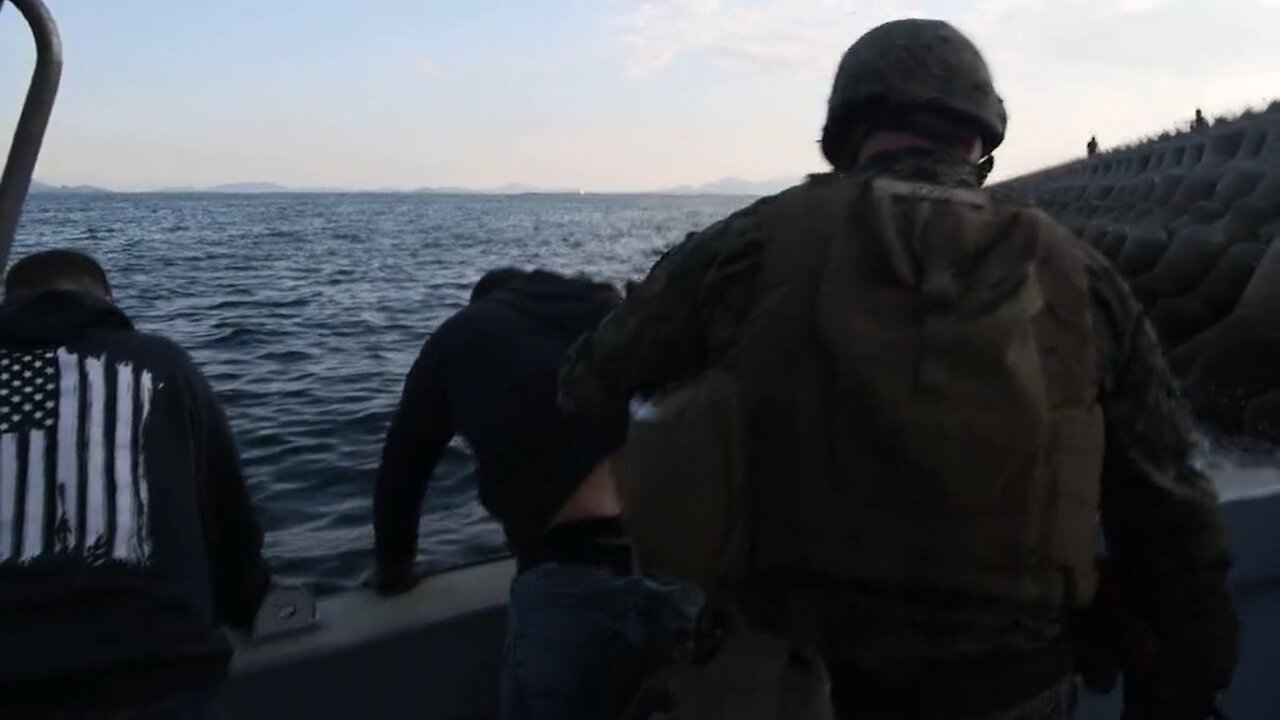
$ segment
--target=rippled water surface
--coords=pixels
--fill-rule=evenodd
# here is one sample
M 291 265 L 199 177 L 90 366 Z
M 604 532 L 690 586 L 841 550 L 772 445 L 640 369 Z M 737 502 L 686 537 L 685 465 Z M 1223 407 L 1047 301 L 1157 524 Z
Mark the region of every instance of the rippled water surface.
M 268 559 L 285 579 L 308 581 L 327 591 L 357 585 L 371 556 L 370 500 L 381 441 L 409 365 L 431 330 L 464 302 L 471 285 L 486 268 L 509 265 L 587 272 L 615 282 L 642 275 L 666 246 L 747 202 L 744 198 L 614 196 L 251 195 L 35 195 L 27 204 L 14 256 L 58 244 L 88 250 L 105 263 L 120 303 L 141 329 L 165 334 L 190 350 L 223 399 L 241 447 L 254 498 L 267 534 Z M 435 567 L 462 564 L 504 553 L 500 531 L 476 503 L 469 455 L 456 443 L 436 471 L 424 512 L 421 557 Z

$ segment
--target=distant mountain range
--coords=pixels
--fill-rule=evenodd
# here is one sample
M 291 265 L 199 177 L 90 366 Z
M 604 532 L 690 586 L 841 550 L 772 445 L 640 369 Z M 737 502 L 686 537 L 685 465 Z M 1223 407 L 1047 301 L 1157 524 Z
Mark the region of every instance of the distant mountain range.
M 60 186 L 50 185 L 33 180 L 30 185 L 29 193 L 74 193 L 78 194 L 99 193 L 107 193 L 112 191 L 90 185 Z
M 695 186 L 684 185 L 662 190 L 657 194 L 696 195 L 742 195 L 757 196 L 770 195 L 781 191 L 799 182 L 801 178 L 789 177 L 781 177 L 757 181 L 744 180 L 739 178 L 723 178 L 716 181 Z
M 518 184 L 507 184 L 499 187 L 486 189 L 475 189 L 452 186 L 438 187 L 422 187 L 409 191 L 414 193 L 435 194 L 501 194 L 508 195 L 531 194 L 580 194 L 581 190 L 577 188 L 547 188 Z
M 229 183 L 206 187 L 185 186 L 162 188 L 152 191 L 158 193 L 212 193 L 235 194 L 290 193 L 338 193 L 357 192 L 348 189 L 333 187 L 294 187 L 268 182 L 244 182 L 240 183 Z
M 267 182 L 244 182 L 223 184 L 207 187 L 186 186 L 161 188 L 149 192 L 164 193 L 211 193 L 234 194 L 291 193 L 364 193 L 369 192 L 390 193 L 405 192 L 423 194 L 579 194 L 584 192 L 577 188 L 544 188 L 520 184 L 510 184 L 488 189 L 476 189 L 450 186 L 438 187 L 422 187 L 407 191 L 394 189 L 359 190 L 331 187 L 296 187 Z M 752 181 L 735 178 L 724 178 L 716 181 L 699 185 L 683 185 L 649 192 L 628 194 L 689 195 L 736 195 L 755 196 L 772 194 L 796 183 L 798 178 L 777 178 L 759 181 Z M 59 186 L 33 181 L 30 190 L 32 194 L 55 193 L 109 193 L 114 191 L 89 185 Z

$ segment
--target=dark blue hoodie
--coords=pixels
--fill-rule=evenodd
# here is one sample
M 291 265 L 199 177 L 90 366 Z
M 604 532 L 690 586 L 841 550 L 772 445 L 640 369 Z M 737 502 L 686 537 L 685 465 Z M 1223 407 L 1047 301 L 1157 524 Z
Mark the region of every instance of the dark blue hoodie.
M 426 484 L 452 436 L 461 435 L 474 451 L 481 503 L 502 522 L 509 544 L 516 550 L 543 531 L 562 505 L 596 465 L 623 444 L 626 430 L 626 414 L 605 421 L 567 418 L 556 405 L 559 366 L 572 342 L 600 322 L 621 299 L 609 286 L 535 270 L 526 280 L 473 302 L 440 325 L 424 345 L 407 378 L 397 412 L 388 431 L 375 491 L 374 516 L 378 562 L 389 567 L 403 567 L 415 557 L 421 504 Z
M 164 338 L 137 332 L 121 309 L 85 292 L 51 291 L 0 304 L 0 717 L 15 706 L 55 706 L 66 703 L 125 705 L 209 685 L 225 676 L 231 649 L 218 624 L 249 626 L 269 582 L 260 554 L 262 535 L 254 516 L 227 421 L 210 387 L 184 351 Z

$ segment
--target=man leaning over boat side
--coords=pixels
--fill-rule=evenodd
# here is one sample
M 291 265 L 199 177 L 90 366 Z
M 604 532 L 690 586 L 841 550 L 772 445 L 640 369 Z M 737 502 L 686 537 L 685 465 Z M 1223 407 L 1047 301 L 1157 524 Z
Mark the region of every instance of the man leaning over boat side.
M 697 592 L 679 583 L 637 574 L 622 526 L 612 458 L 626 433 L 626 411 L 587 421 L 567 419 L 556 406 L 557 372 L 567 347 L 615 307 L 620 298 L 613 286 L 541 270 L 507 269 L 489 271 L 474 286 L 468 305 L 441 324 L 426 341 L 405 382 L 399 406 L 387 432 L 374 498 L 376 564 L 371 583 L 380 594 L 407 592 L 416 582 L 414 566 L 422 501 L 429 480 L 452 436 L 464 437 L 474 453 L 480 501 L 500 522 L 517 560 L 517 575 L 511 584 L 502 687 L 502 717 L 508 720 L 595 720 L 615 717 L 629 702 L 654 663 L 650 656 L 662 656 L 680 628 L 689 625 L 701 601 Z
M 270 583 L 269 571 L 261 556 L 262 535 L 251 506 L 232 433 L 214 392 L 184 350 L 165 338 L 136 331 L 126 313 L 114 302 L 107 276 L 95 259 L 74 250 L 51 250 L 27 256 L 8 270 L 0 313 L 0 718 L 215 718 L 218 713 L 218 686 L 226 675 L 232 649 L 219 624 L 250 628 Z
M 660 260 L 635 292 L 571 350 L 561 375 L 561 407 L 577 415 L 614 414 L 638 393 L 657 409 L 633 423 L 622 463 L 628 524 L 640 560 L 700 582 L 722 633 L 699 633 L 704 650 L 684 669 L 676 716 L 780 718 L 779 701 L 809 708 L 793 717 L 1063 720 L 1074 713 L 1075 682 L 1067 623 L 1093 602 L 1100 577 L 1128 615 L 1109 633 L 1124 672 L 1126 719 L 1203 720 L 1233 674 L 1239 647 L 1237 619 L 1226 581 L 1229 558 L 1215 486 L 1192 465 L 1189 420 L 1145 314 L 1107 261 L 1037 209 L 979 189 L 1006 128 L 1005 109 L 978 48 L 946 22 L 902 19 L 872 29 L 848 49 L 835 76 L 821 148 L 834 169 L 694 233 Z M 1108 558 L 1101 574 L 1094 540 L 1100 516 Z M 739 710 L 744 695 L 768 700 Z

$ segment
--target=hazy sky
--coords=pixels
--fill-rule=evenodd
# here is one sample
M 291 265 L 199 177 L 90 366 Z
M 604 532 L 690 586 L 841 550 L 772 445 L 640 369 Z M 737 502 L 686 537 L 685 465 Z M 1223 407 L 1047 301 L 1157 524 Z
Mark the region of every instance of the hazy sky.
M 799 175 L 824 168 L 817 146 L 831 75 L 844 48 L 871 25 L 896 16 L 947 18 L 973 37 L 986 54 L 1010 112 L 1011 128 L 995 165 L 1000 177 L 1078 155 L 1093 132 L 1104 146 L 1162 129 L 1189 118 L 1197 104 L 1213 115 L 1280 97 L 1280 63 L 1274 51 L 1280 0 L 383 0 L 341 3 L 329 0 L 46 0 L 59 23 L 65 47 L 64 81 L 37 175 L 46 182 L 95 184 L 120 189 L 246 181 L 369 188 L 438 185 L 494 186 L 510 182 L 604 190 L 648 189 L 734 176 L 752 179 Z M 32 62 L 31 42 L 15 9 L 0 10 L 0 125 L 6 147 Z

